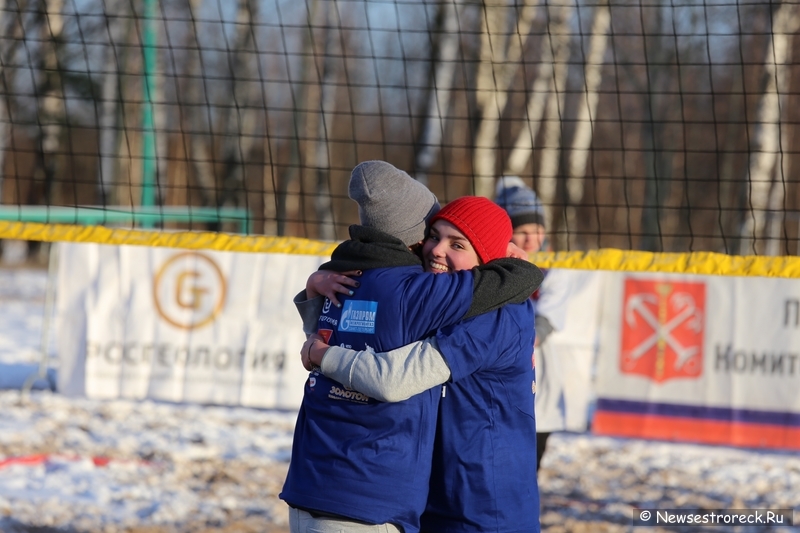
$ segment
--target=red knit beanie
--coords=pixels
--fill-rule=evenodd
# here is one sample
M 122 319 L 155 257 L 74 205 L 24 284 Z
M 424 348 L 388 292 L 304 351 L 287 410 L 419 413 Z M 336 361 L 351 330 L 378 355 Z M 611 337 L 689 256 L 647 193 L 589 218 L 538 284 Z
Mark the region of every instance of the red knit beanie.
M 505 210 L 487 198 L 472 196 L 465 196 L 450 202 L 429 220 L 431 225 L 438 220 L 444 220 L 452 224 L 469 240 L 482 262 L 486 263 L 494 259 L 506 257 L 507 253 L 507 247 L 511 239 L 513 231 L 510 219 Z

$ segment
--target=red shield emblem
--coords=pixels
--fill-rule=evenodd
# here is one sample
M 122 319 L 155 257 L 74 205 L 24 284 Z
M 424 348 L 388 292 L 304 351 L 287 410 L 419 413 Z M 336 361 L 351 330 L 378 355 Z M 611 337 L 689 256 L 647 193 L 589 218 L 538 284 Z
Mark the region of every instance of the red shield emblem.
M 332 336 L 333 330 L 327 329 L 319 329 L 317 333 L 319 335 L 323 337 L 325 344 L 329 344 L 331 336 Z
M 659 383 L 674 378 L 697 378 L 702 372 L 705 301 L 705 284 L 692 282 L 646 281 L 638 279 L 627 279 L 625 283 L 621 344 L 621 373 L 644 375 Z

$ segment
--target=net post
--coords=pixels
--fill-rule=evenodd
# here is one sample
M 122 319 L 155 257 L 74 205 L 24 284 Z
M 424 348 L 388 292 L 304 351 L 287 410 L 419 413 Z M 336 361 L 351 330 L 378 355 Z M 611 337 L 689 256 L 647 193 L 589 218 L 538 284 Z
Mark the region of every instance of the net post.
M 156 0 L 144 0 L 144 18 L 142 43 L 143 47 L 143 99 L 142 134 L 143 138 L 142 181 L 142 187 L 141 206 L 148 207 L 155 205 L 155 182 L 156 160 L 154 106 L 155 86 L 155 73 L 157 61 L 157 37 L 155 24 L 156 8 Z M 152 227 L 152 221 L 146 220 L 140 224 L 144 227 Z

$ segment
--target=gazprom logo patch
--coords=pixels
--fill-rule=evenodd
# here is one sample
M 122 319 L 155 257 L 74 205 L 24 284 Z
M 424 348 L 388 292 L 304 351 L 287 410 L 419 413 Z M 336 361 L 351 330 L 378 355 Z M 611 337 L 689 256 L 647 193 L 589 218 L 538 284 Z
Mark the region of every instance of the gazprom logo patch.
M 374 334 L 378 302 L 372 301 L 349 300 L 344 303 L 344 307 L 341 316 L 338 330 L 345 332 Z

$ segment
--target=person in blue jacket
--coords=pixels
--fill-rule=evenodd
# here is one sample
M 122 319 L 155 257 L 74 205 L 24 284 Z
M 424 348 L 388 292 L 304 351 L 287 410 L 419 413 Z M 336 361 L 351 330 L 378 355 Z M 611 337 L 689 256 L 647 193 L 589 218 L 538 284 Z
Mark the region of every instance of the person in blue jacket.
M 540 270 L 523 260 L 504 259 L 512 228 L 496 240 L 503 253 L 493 255 L 494 262 L 443 277 L 424 273 L 421 259 L 410 250 L 424 238 L 427 219 L 436 213 L 438 202 L 433 194 L 405 173 L 384 162 L 372 161 L 359 164 L 351 174 L 349 196 L 358 202 L 361 224 L 350 228 L 351 239 L 340 244 L 322 269 L 345 272 L 357 269 L 363 272 L 354 295 L 344 295 L 339 306 L 325 298 L 316 331 L 330 342 L 347 348 L 389 350 L 425 337 L 438 328 L 496 309 L 508 302 L 524 302 L 539 283 Z M 398 403 L 380 402 L 314 370 L 309 374 L 296 424 L 289 470 L 280 498 L 290 505 L 290 531 L 400 531 L 416 533 L 427 499 L 439 396 L 433 389 Z
M 534 341 L 532 302 L 527 301 L 440 328 L 432 338 L 386 353 L 379 353 L 375 347 L 360 351 L 329 345 L 313 335 L 304 345 L 303 358 L 320 365 L 322 373 L 340 381 L 348 388 L 381 400 L 402 402 L 433 391 L 441 395 L 428 500 L 420 529 L 427 532 L 539 532 L 539 498 L 534 451 L 536 440 L 534 405 L 532 356 Z M 482 199 L 493 207 L 487 208 L 478 201 L 462 198 L 448 204 L 432 220 L 430 235 L 423 248 L 423 259 L 437 272 L 454 263 L 451 257 L 459 253 L 459 241 L 479 242 L 497 229 L 483 215 L 492 209 L 503 210 L 490 201 Z

